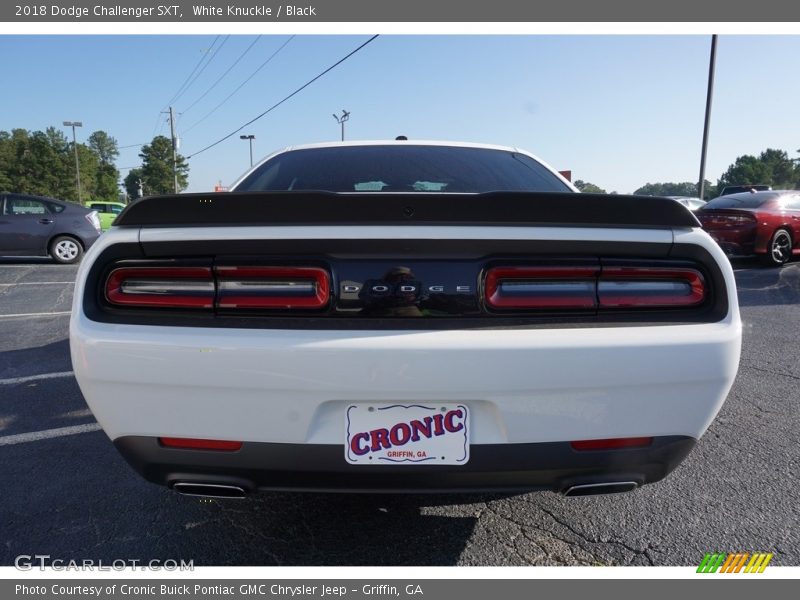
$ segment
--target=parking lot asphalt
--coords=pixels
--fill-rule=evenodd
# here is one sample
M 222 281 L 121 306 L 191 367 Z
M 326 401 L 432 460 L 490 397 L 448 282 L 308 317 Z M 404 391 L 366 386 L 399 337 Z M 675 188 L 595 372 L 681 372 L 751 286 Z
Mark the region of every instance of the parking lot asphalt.
M 800 565 L 799 500 L 800 406 L 800 263 L 769 270 L 750 263 L 735 264 L 744 328 L 744 343 L 739 375 L 720 414 L 685 462 L 667 479 L 629 494 L 569 499 L 547 491 L 515 496 L 374 496 L 314 494 L 262 494 L 243 500 L 203 500 L 184 497 L 140 479 L 126 464 L 96 424 L 71 373 L 68 343 L 68 314 L 76 268 L 37 261 L 0 260 L 0 482 L 0 565 L 11 565 L 19 554 L 44 554 L 64 560 L 182 559 L 203 565 L 697 565 L 705 552 L 774 551 L 774 565 Z

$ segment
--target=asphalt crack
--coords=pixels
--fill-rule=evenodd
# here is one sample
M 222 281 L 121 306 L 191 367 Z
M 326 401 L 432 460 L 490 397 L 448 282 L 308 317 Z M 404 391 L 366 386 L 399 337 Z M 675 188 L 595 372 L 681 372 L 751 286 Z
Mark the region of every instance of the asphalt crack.
M 588 560 L 584 557 L 579 557 L 576 553 L 574 547 L 576 545 L 574 541 L 565 539 L 546 529 L 537 527 L 521 522 L 506 514 L 500 512 L 488 503 L 485 503 L 486 509 L 497 517 L 514 525 L 518 528 L 522 536 L 533 545 L 541 550 L 544 557 L 557 564 L 562 565 L 590 565 L 599 563 L 598 557 L 588 550 L 577 544 L 581 551 L 589 555 L 592 560 Z M 544 547 L 540 542 L 529 535 L 528 529 L 534 529 L 564 545 L 571 556 L 572 561 L 557 558 L 552 551 Z
M 548 515 L 557 523 L 588 543 L 595 545 L 602 544 L 613 544 L 618 546 L 627 550 L 635 555 L 642 556 L 647 560 L 650 566 L 655 566 L 655 562 L 650 553 L 651 548 L 649 544 L 643 549 L 636 548 L 619 540 L 615 540 L 610 538 L 605 540 L 601 539 L 593 539 L 587 536 L 585 533 L 578 530 L 570 524 L 560 519 L 550 510 L 540 506 L 539 509 Z
M 798 381 L 800 381 L 800 377 L 792 374 L 772 370 L 754 366 L 750 364 L 740 363 L 740 369 L 750 369 L 768 374 L 777 376 L 784 377 Z

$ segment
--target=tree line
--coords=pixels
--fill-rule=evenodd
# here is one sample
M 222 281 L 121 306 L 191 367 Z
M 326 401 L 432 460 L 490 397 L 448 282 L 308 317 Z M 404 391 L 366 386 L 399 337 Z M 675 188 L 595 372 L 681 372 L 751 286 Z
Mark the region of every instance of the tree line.
M 764 184 L 771 185 L 773 189 L 800 189 L 800 159 L 792 159 L 786 151 L 769 148 L 757 155 L 741 155 L 731 164 L 714 185 L 708 179 L 704 183 L 704 199 L 708 200 L 717 196 L 724 187 L 731 185 L 753 185 Z M 633 191 L 634 195 L 671 196 L 682 196 L 697 197 L 698 191 L 697 182 L 680 182 L 648 183 Z M 596 193 L 607 193 L 604 189 L 592 183 L 576 179 L 575 184 L 581 192 Z
M 24 129 L 0 130 L 0 191 L 44 196 L 78 202 L 75 163 L 75 146 L 62 131 L 54 127 L 49 127 L 44 131 L 29 131 Z M 120 197 L 120 172 L 116 164 L 119 153 L 118 141 L 106 132 L 99 130 L 90 134 L 85 143 L 77 143 L 81 188 L 83 201 L 118 201 Z M 136 199 L 140 194 L 149 195 L 174 193 L 172 162 L 172 142 L 164 136 L 155 136 L 150 144 L 142 145 L 139 155 L 142 166 L 130 170 L 122 183 L 128 199 Z M 177 169 L 179 191 L 185 190 L 188 185 L 189 168 L 185 158 L 178 154 Z
M 0 191 L 5 191 L 53 197 L 73 201 L 78 201 L 75 171 L 75 148 L 63 132 L 52 126 L 43 131 L 28 131 L 24 129 L 15 129 L 11 131 L 0 131 Z M 119 153 L 116 140 L 103 131 L 94 131 L 84 144 L 78 144 L 77 149 L 84 200 L 116 200 L 119 194 L 118 181 L 120 175 L 114 163 Z

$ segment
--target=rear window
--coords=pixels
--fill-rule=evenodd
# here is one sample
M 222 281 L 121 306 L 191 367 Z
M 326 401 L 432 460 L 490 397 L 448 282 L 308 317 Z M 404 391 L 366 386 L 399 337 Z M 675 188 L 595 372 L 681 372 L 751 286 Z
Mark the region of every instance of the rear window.
M 47 213 L 44 202 L 23 197 L 8 196 L 5 205 L 5 215 L 42 215 Z
M 259 167 L 236 187 L 236 191 L 279 191 L 310 190 L 340 192 L 405 192 L 480 193 L 494 191 L 521 191 L 572 192 L 562 181 L 541 164 L 526 155 L 509 151 L 478 148 L 409 145 L 405 146 L 349 146 L 295 150 L 276 156 Z
M 711 200 L 702 208 L 707 209 L 717 209 L 740 208 L 750 209 L 757 208 L 774 199 L 774 196 L 760 196 L 748 194 L 740 197 L 736 196 L 722 196 Z

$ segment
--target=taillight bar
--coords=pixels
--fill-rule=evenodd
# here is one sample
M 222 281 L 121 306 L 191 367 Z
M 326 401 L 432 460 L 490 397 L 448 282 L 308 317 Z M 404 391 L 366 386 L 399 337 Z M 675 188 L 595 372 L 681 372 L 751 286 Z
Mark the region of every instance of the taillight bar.
M 500 310 L 523 310 L 530 309 L 559 310 L 563 309 L 582 310 L 598 309 L 679 308 L 698 306 L 705 301 L 707 293 L 705 279 L 700 271 L 690 267 L 575 265 L 559 266 L 548 265 L 544 266 L 500 266 L 489 269 L 485 275 L 484 299 L 488 308 Z
M 595 281 L 600 266 L 547 266 L 531 267 L 494 267 L 487 272 L 485 282 L 485 301 L 490 308 L 506 309 L 592 309 L 596 307 L 596 296 Z
M 108 277 L 105 289 L 106 300 L 113 304 L 127 306 L 172 308 L 213 309 L 215 296 L 215 285 L 210 267 L 122 267 L 113 270 Z
M 217 307 L 224 309 L 252 308 L 259 309 L 320 309 L 328 304 L 330 297 L 330 280 L 327 270 L 316 267 L 255 267 L 219 266 L 214 269 L 218 280 L 218 296 Z
M 689 268 L 645 267 L 620 266 L 622 267 L 604 267 L 597 288 L 599 304 L 600 308 L 630 308 L 687 307 L 699 305 L 704 301 L 706 292 L 704 277 L 698 270 Z
M 696 216 L 704 228 L 727 228 L 738 227 L 744 225 L 755 225 L 757 222 L 757 217 L 753 214 L 745 211 L 717 212 L 711 210 L 698 212 Z
M 318 267 L 242 266 L 219 266 L 215 267 L 195 266 L 180 267 L 164 266 L 142 267 L 120 267 L 112 270 L 106 281 L 105 290 L 106 301 L 113 305 L 132 307 L 178 308 L 208 310 L 215 309 L 320 309 L 326 307 L 330 299 L 330 278 L 326 270 Z

